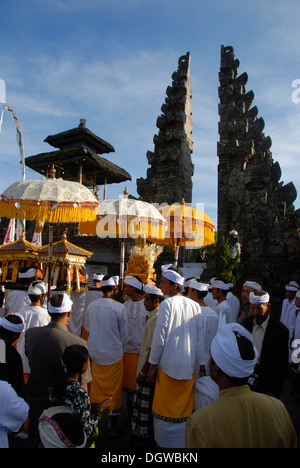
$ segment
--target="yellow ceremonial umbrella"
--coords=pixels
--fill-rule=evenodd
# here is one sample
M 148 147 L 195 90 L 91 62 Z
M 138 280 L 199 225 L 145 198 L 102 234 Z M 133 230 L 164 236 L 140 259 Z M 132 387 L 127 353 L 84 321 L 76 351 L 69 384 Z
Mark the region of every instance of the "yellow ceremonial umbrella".
M 29 179 L 15 182 L 2 193 L 0 201 L 0 216 L 10 218 L 23 219 L 32 221 L 36 221 L 36 225 L 41 231 L 44 222 L 49 222 L 49 266 L 51 270 L 52 256 L 53 230 L 53 223 L 78 223 L 82 221 L 92 221 L 96 219 L 98 202 L 90 190 L 81 184 L 61 179 L 55 179 L 54 174 L 52 170 L 52 177 L 34 180 Z M 49 274 L 49 283 L 51 280 L 51 274 Z
M 168 228 L 166 229 L 162 238 L 149 238 L 147 239 L 153 242 L 170 246 L 175 252 L 174 261 L 174 265 L 177 266 L 178 262 L 179 248 L 182 246 L 193 248 L 199 248 L 214 243 L 215 227 L 210 217 L 202 211 L 187 204 L 182 199 L 181 203 L 162 206 L 159 207 L 159 211 L 168 222 Z

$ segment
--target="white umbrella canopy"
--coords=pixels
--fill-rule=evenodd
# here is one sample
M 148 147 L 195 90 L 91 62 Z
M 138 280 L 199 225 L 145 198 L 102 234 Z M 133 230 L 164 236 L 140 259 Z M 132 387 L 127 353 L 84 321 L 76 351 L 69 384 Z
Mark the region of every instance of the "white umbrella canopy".
M 92 221 L 96 219 L 98 202 L 92 192 L 80 183 L 59 179 L 52 178 L 48 179 L 31 179 L 18 181 L 9 186 L 1 195 L 0 206 L 0 215 L 8 218 L 25 219 L 31 221 L 35 221 L 41 224 L 45 222 L 53 223 L 60 222 L 71 222 Z
M 99 201 L 97 218 L 96 222 L 86 222 L 80 223 L 79 232 L 86 235 L 96 235 L 101 238 L 121 238 L 120 276 L 121 290 L 124 278 L 125 244 L 125 238 L 131 238 L 135 239 L 139 237 L 146 239 L 150 238 L 163 239 L 168 225 L 166 220 L 155 206 L 149 203 L 134 199 L 127 198 L 125 190 L 124 196 L 117 199 Z

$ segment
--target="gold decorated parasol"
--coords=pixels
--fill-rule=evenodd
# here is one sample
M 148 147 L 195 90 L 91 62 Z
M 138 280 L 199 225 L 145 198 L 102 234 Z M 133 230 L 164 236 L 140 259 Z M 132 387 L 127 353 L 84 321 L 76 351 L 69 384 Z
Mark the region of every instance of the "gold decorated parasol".
M 185 204 L 184 199 L 182 202 L 177 204 L 167 205 L 160 207 L 159 210 L 168 223 L 168 227 L 163 234 L 161 238 L 150 237 L 148 240 L 155 243 L 167 245 L 171 247 L 175 252 L 174 265 L 176 266 L 178 262 L 179 247 L 183 246 L 191 248 L 199 248 L 214 243 L 215 227 L 212 221 L 208 215 L 202 211 L 198 209 Z

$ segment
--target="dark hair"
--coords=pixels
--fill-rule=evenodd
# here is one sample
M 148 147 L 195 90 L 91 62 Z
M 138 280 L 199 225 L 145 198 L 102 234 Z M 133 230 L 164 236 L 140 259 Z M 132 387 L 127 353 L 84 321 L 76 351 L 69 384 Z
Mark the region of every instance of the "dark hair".
M 175 284 L 177 287 L 177 292 L 181 292 L 183 287 L 177 283 L 174 282 L 168 279 L 170 285 Z M 172 271 L 173 271 L 179 274 L 180 276 L 180 272 L 178 268 L 177 268 L 173 265 L 166 269 Z
M 20 278 L 18 274 L 17 283 L 24 286 L 29 286 L 29 285 L 32 281 L 32 279 L 34 276 L 27 278 Z M 30 267 L 22 267 L 19 271 L 18 273 L 25 273 L 32 268 Z
M 141 294 L 139 295 L 144 295 L 144 293 L 143 289 L 139 289 L 139 288 L 134 287 L 136 293 Z M 133 275 L 132 277 L 136 279 L 140 282 L 142 283 L 142 281 L 140 277 Z M 141 287 L 143 288 L 143 286 Z
M 22 333 L 18 333 L 8 330 L 2 326 L 0 326 L 0 336 L 3 340 L 11 342 L 10 341 L 16 336 L 14 335 L 19 335 Z M 22 319 L 17 315 L 13 314 L 10 314 L 6 316 L 5 319 L 11 323 L 16 324 L 20 324 L 22 323 Z
M 150 292 L 150 297 L 152 302 L 153 302 L 158 299 L 159 301 L 160 304 L 164 299 L 164 296 L 160 295 L 151 294 Z
M 55 294 L 51 296 L 50 301 L 51 305 L 54 307 L 61 307 L 63 300 L 64 297 L 63 294 Z
M 234 331 L 235 336 L 237 341 L 238 348 L 242 359 L 245 360 L 253 360 L 255 356 L 255 353 L 253 345 L 251 341 L 246 337 L 241 335 L 236 331 Z M 243 385 L 247 383 L 249 377 L 241 378 L 231 377 L 227 375 L 228 380 L 235 386 L 239 386 Z
M 65 367 L 66 372 L 68 376 L 78 373 L 81 374 L 83 365 L 86 363 L 89 358 L 88 350 L 85 346 L 79 345 L 69 345 L 64 351 L 62 357 L 63 363 Z
M 39 294 L 28 294 L 29 297 L 31 302 L 37 302 L 39 299 L 41 295 L 46 295 L 46 293 L 41 293 Z M 36 280 L 31 283 L 32 288 L 41 283 L 41 280 Z
M 201 291 L 197 290 L 196 289 L 197 293 L 199 299 L 203 299 L 207 296 L 208 292 L 209 291 Z
M 63 301 L 64 295 L 62 294 L 55 294 L 51 296 L 50 301 L 51 305 L 58 308 L 61 307 Z M 58 320 L 63 316 L 67 314 L 67 312 L 63 313 L 56 313 L 48 312 L 52 319 L 53 321 Z
M 104 294 L 105 294 L 114 290 L 115 289 L 115 285 L 110 285 L 112 286 L 101 286 L 101 288 L 100 288 L 103 293 Z M 102 278 L 102 281 L 105 281 L 109 279 L 112 276 L 106 275 Z
M 228 281 L 221 278 L 216 278 L 215 281 L 222 281 L 224 284 L 228 284 Z M 229 289 L 227 290 L 225 290 L 221 288 L 217 288 L 217 289 L 221 289 L 222 290 L 225 297 L 226 297 L 229 291 Z
M 68 440 L 76 446 L 80 446 L 84 443 L 85 437 L 83 427 L 81 421 L 78 416 L 74 414 L 64 413 L 57 413 L 50 417 L 58 424 L 58 425 L 62 432 L 67 438 Z

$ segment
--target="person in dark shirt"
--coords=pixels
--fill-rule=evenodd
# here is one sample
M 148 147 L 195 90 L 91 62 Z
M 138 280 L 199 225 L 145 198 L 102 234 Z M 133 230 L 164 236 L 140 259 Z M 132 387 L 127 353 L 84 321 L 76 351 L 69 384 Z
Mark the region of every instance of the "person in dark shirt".
M 25 385 L 23 375 L 23 366 L 21 357 L 14 345 L 17 342 L 24 330 L 24 323 L 22 317 L 17 314 L 12 314 L 0 319 L 0 380 L 9 382 L 19 397 L 24 397 Z

